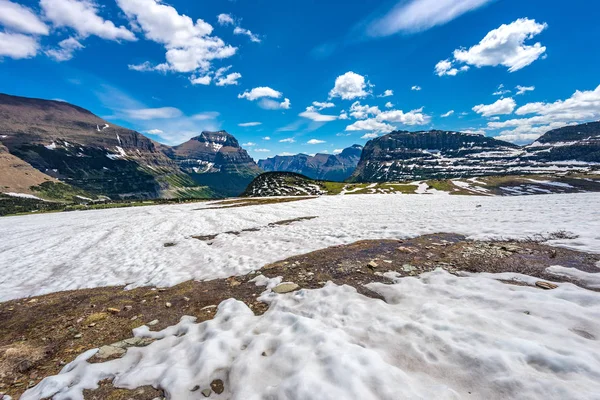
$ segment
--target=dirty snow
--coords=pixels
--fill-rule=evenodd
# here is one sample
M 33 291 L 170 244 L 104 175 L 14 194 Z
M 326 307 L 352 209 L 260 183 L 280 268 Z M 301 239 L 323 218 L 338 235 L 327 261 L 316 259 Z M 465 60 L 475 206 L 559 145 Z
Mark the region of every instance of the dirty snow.
M 0 271 L 0 301 L 65 290 L 113 285 L 143 286 L 147 285 L 170 286 L 192 279 L 204 280 L 244 274 L 278 260 L 335 245 L 346 244 L 365 239 L 405 238 L 437 232 L 455 232 L 474 238 L 515 238 L 563 230 L 579 235 L 578 239 L 553 241 L 549 244 L 585 251 L 600 252 L 600 193 L 582 193 L 513 197 L 431 196 L 407 195 L 398 196 L 380 195 L 327 196 L 295 202 L 236 208 L 204 209 L 215 205 L 204 203 L 155 206 L 0 218 Z M 275 222 L 310 216 L 318 217 L 285 225 L 268 225 Z M 210 242 L 195 239 L 191 236 L 220 234 Z M 253 229 L 237 235 L 225 232 Z M 164 243 L 176 243 L 171 247 L 164 247 Z
M 268 294 L 260 297 L 271 305 L 263 316 L 257 316 L 242 302 L 232 299 L 222 302 L 214 319 L 199 323 L 192 317 L 183 317 L 181 323 L 153 333 L 146 326 L 134 330 L 135 336 L 159 339 L 146 347 L 130 348 L 123 358 L 101 363 L 87 363 L 97 350 L 87 351 L 65 367 L 59 375 L 47 378 L 22 396 L 21 400 L 31 400 L 53 396 L 54 400 L 83 400 L 82 390 L 96 388 L 98 380 L 114 378 L 114 386 L 130 389 L 146 385 L 163 388 L 168 399 L 186 400 L 197 399 L 214 379 L 222 379 L 225 390 L 221 395 L 211 393 L 210 398 L 240 400 L 278 399 L 282 400 L 303 399 L 335 400 L 342 399 L 381 400 L 414 399 L 597 399 L 600 392 L 600 346 L 596 345 L 600 332 L 600 294 L 566 283 L 551 291 L 501 283 L 490 274 L 459 277 L 437 270 L 420 276 L 397 279 L 393 284 L 370 283 L 367 287 L 385 297 L 383 301 L 358 294 L 354 288 L 329 284 L 318 290 L 303 290 L 287 295 Z
M 13 197 L 25 198 L 30 199 L 43 200 L 35 195 L 22 193 L 9 192 L 5 192 L 7 193 L 2 193 L 4 194 Z

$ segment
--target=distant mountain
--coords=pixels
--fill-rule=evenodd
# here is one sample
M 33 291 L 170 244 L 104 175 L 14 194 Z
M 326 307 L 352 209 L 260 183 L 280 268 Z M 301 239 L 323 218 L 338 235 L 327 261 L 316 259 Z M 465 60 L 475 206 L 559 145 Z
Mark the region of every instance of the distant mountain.
M 8 182 L 1 175 L 21 173 L 24 169 L 23 165 L 18 166 L 8 155 L 19 159 L 44 175 L 33 175 L 32 186 L 51 178 L 63 182 L 93 195 L 104 195 L 113 198 L 209 198 L 240 194 L 250 180 L 260 172 L 257 166 L 239 146 L 234 137 L 223 132 L 205 133 L 181 145 L 172 148 L 155 142 L 135 131 L 111 124 L 85 109 L 65 102 L 21 97 L 0 94 L 0 144 L 9 152 L 3 156 L 3 163 L 10 167 L 0 172 L 0 182 Z M 193 170 L 192 162 L 197 163 L 199 169 Z M 207 163 L 204 167 L 197 162 L 201 160 Z
M 577 171 L 584 172 L 598 167 L 591 162 L 598 158 L 598 148 L 597 129 L 586 126 L 579 134 L 576 127 L 563 128 L 562 133 L 553 131 L 543 136 L 535 144 L 523 147 L 482 135 L 443 131 L 412 132 L 398 131 L 369 141 L 365 146 L 359 163 L 353 175 L 348 180 L 352 182 L 374 182 L 439 179 L 493 175 L 513 175 L 539 173 Z M 559 140 L 566 137 L 572 138 L 568 145 Z
M 543 135 L 533 143 L 525 147 L 531 158 L 541 161 L 563 161 L 576 160 L 584 162 L 593 162 L 600 163 L 600 121 L 583 124 L 563 127 L 558 129 L 552 130 Z
M 239 195 L 255 177 L 262 172 L 255 162 L 241 146 L 235 137 L 224 131 L 217 132 L 202 132 L 199 136 L 195 137 L 180 145 L 164 149 L 165 154 L 177 163 L 180 168 L 191 176 L 198 184 L 209 187 L 215 192 L 223 197 Z
M 334 155 L 319 153 L 313 156 L 304 154 L 300 154 L 289 156 L 277 156 L 263 160 L 259 160 L 258 164 L 260 168 L 266 171 L 271 171 L 292 172 L 301 174 L 313 179 L 317 179 L 333 181 L 343 181 L 351 175 L 356 167 L 360 158 L 362 150 L 362 146 L 356 144 L 348 148 L 344 149 L 341 153 Z

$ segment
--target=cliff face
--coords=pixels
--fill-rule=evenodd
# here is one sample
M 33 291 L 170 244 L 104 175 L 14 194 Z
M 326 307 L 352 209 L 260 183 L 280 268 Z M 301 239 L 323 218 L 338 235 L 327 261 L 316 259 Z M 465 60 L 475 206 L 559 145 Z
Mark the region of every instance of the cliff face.
M 585 171 L 595 167 L 586 163 L 596 158 L 595 145 L 582 144 L 586 135 L 578 135 L 576 140 L 571 144 L 573 150 L 582 146 L 587 150 L 560 154 L 548 154 L 548 146 L 556 146 L 556 141 L 546 141 L 523 147 L 489 137 L 478 135 L 444 131 L 412 132 L 398 131 L 369 141 L 363 150 L 361 159 L 356 170 L 349 180 L 356 182 L 372 182 L 454 178 L 461 177 L 492 175 L 508 175 L 570 171 Z M 550 137 L 559 138 L 564 136 L 551 133 Z M 556 164 L 560 160 L 566 162 Z
M 349 177 L 354 171 L 359 161 L 362 150 L 362 146 L 358 145 L 354 145 L 343 150 L 340 154 L 334 155 L 320 153 L 313 156 L 301 154 L 290 156 L 277 156 L 263 160 L 259 160 L 258 166 L 267 171 L 292 172 L 304 175 L 312 179 L 316 179 L 334 181 L 343 181 Z
M 540 137 L 537 141 L 526 147 L 532 158 L 541 161 L 566 161 L 575 160 L 585 162 L 600 162 L 600 121 L 577 125 L 564 127 L 550 131 Z

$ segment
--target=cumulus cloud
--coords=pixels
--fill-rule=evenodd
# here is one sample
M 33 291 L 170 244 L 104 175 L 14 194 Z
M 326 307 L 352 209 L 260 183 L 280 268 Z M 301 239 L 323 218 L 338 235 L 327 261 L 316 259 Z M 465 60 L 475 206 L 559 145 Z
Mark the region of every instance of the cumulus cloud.
M 313 139 L 311 139 L 307 141 L 307 144 L 313 145 L 318 144 L 327 143 L 323 140 Z
M 441 115 L 442 118 L 446 118 L 449 117 L 454 114 L 454 110 L 451 110 Z
M 144 131 L 144 133 L 155 135 L 159 135 L 165 132 L 161 131 L 163 130 L 157 129 L 152 129 Z
M 216 86 L 238 85 L 238 81 L 242 76 L 239 72 L 234 72 L 226 75 L 217 79 Z
M 434 69 L 436 74 L 441 77 L 442 76 L 456 76 L 460 72 L 464 72 L 469 71 L 470 67 L 465 65 L 459 68 L 454 67 L 452 62 L 448 58 L 447 60 L 443 60 L 437 63 Z
M 502 115 L 511 114 L 514 110 L 516 106 L 516 102 L 511 98 L 506 98 L 500 99 L 493 103 L 488 105 L 481 104 L 473 107 L 472 110 L 481 115 L 485 117 L 488 117 L 496 115 Z
M 248 143 L 243 143 L 242 146 L 247 147 L 257 146 L 256 145 L 256 143 L 252 142 L 246 142 Z
M 393 108 L 394 106 L 394 104 L 390 102 L 387 102 L 385 105 L 386 108 Z
M 257 126 L 262 125 L 262 122 L 245 122 L 247 123 L 242 123 L 238 124 L 238 126 L 243 127 L 253 127 Z M 264 140 L 268 140 L 271 138 L 267 139 L 263 138 Z
M 57 61 L 65 61 L 69 60 L 73 58 L 75 52 L 84 48 L 84 46 L 76 39 L 71 37 L 62 41 L 58 43 L 58 47 L 56 48 L 47 50 L 45 54 Z
M 293 138 L 287 138 L 279 140 L 280 143 L 295 143 L 295 139 Z
M 56 27 L 66 27 L 74 29 L 80 37 L 84 38 L 92 35 L 109 40 L 123 40 L 132 41 L 136 40 L 135 35 L 128 29 L 124 26 L 117 26 L 111 21 L 106 20 L 98 15 L 98 6 L 90 0 L 40 0 L 40 5 L 44 12 L 45 17 Z
M 264 153 L 272 151 L 269 149 L 264 148 L 260 148 L 258 149 L 253 149 L 254 152 Z
M 339 116 L 338 119 L 341 120 L 348 120 L 349 118 L 349 117 L 346 111 L 341 111 Z
M 423 89 L 419 86 L 415 85 L 416 86 L 412 86 L 411 89 L 413 91 L 420 91 Z
M 38 52 L 40 47 L 36 38 L 26 35 L 21 34 L 0 32 L 0 57 L 4 56 L 16 59 L 22 59 L 34 57 Z
M 518 85 L 516 87 L 517 91 L 516 95 L 522 95 L 526 93 L 526 92 L 533 91 L 535 90 L 535 86 L 528 86 L 530 87 Z
M 346 127 L 345 131 L 370 131 L 384 133 L 388 133 L 394 131 L 395 127 L 389 124 L 379 121 L 374 118 L 369 119 L 357 121 L 350 125 Z
M 233 18 L 230 14 L 226 14 L 222 13 L 217 16 L 218 22 L 221 26 L 232 25 L 236 24 Z
M 363 98 L 371 94 L 369 85 L 366 81 L 364 76 L 358 74 L 351 71 L 336 78 L 334 88 L 330 91 L 329 96 L 331 98 L 339 97 L 344 100 L 350 100 L 358 98 Z
M 399 1 L 391 10 L 367 24 L 366 32 L 368 36 L 375 37 L 380 37 L 392 35 L 401 32 L 410 33 L 422 31 L 429 29 L 435 26 L 442 25 L 466 13 L 479 8 L 489 3 L 494 0 L 410 0 L 408 1 Z
M 344 149 L 335 149 L 331 152 L 334 154 L 338 154 L 342 153 Z
M 504 129 L 499 135 L 508 138 L 516 138 L 523 141 L 525 138 L 533 140 L 549 130 L 563 126 L 590 121 L 600 120 L 600 84 L 596 89 L 587 91 L 581 91 L 577 90 L 572 96 L 564 100 L 559 100 L 550 103 L 540 102 L 529 103 L 517 109 L 515 113 L 520 116 L 527 116 L 522 118 L 516 118 L 504 121 L 492 121 L 488 122 L 488 129 L 494 130 Z
M 196 76 L 194 75 L 190 77 L 190 82 L 194 85 L 202 85 L 206 86 L 211 84 L 212 80 L 212 76 L 210 75 Z M 143 71 L 147 70 L 144 65 L 132 66 L 130 64 L 129 68 L 132 69 L 139 71 Z
M 505 66 L 509 72 L 515 72 L 531 64 L 544 55 L 547 49 L 538 42 L 532 45 L 524 43 L 534 38 L 547 28 L 547 23 L 537 23 L 534 19 L 521 18 L 509 24 L 504 24 L 488 33 L 479 43 L 467 49 L 463 48 L 457 49 L 453 52 L 453 59 L 440 61 L 436 66 L 436 72 L 439 76 L 448 75 L 454 76 L 461 70 L 456 68 L 456 65 L 463 64 L 467 66 L 474 66 L 478 68 L 486 66 Z
M 124 113 L 130 118 L 136 120 L 168 119 L 175 118 L 183 116 L 182 111 L 177 108 L 171 107 L 163 107 L 161 108 L 156 108 L 134 109 L 124 110 Z
M 6 0 L 0 0 L 0 25 L 17 32 L 36 35 L 49 35 L 49 29 L 32 10 L 22 5 Z
M 500 84 L 497 89 L 493 94 L 493 95 L 500 96 L 511 93 L 511 90 L 506 89 L 504 88 L 504 84 Z
M 376 133 L 368 133 L 361 136 L 361 139 L 371 139 L 376 138 L 380 135 Z
M 273 98 L 277 99 L 282 97 L 283 95 L 282 93 L 269 87 L 257 87 L 248 91 L 247 89 L 244 93 L 238 95 L 238 98 L 242 99 L 246 99 L 250 101 L 254 101 L 261 98 Z
M 389 90 L 385 90 L 384 93 L 381 94 L 376 97 L 378 97 L 382 98 L 389 97 L 393 96 L 394 93 L 393 90 L 387 89 Z
M 264 136 L 266 137 L 261 138 L 266 141 L 270 141 L 272 139 L 268 136 Z
M 354 118 L 360 120 L 369 120 L 370 123 L 377 122 L 386 122 L 399 123 L 405 125 L 422 125 L 426 124 L 431 120 L 430 116 L 423 113 L 423 109 L 412 110 L 406 113 L 401 110 L 395 110 L 389 109 L 385 111 L 381 111 L 377 106 L 362 105 L 358 102 L 353 103 L 350 109 L 350 115 Z M 366 125 L 354 123 L 353 127 L 361 127 Z M 376 125 L 380 127 L 384 125 Z
M 188 16 L 180 13 L 173 7 L 155 0 L 116 0 L 121 9 L 133 24 L 141 29 L 147 39 L 163 45 L 166 51 L 166 62 L 153 66 L 153 70 L 164 72 L 171 71 L 186 73 L 198 71 L 209 71 L 214 60 L 229 58 L 236 53 L 237 48 L 226 44 L 219 37 L 211 36 L 214 27 L 199 18 L 195 22 Z M 64 0 L 42 0 L 46 1 L 66 1 Z
M 358 119 L 365 119 L 370 116 L 374 116 L 379 115 L 381 111 L 378 106 L 361 105 L 360 101 L 355 101 L 350 108 L 350 114 L 353 118 Z

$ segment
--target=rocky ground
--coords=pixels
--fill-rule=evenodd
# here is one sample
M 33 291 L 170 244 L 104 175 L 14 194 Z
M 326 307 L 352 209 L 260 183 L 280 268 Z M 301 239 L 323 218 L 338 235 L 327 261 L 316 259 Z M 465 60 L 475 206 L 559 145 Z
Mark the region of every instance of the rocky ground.
M 407 240 L 360 241 L 346 246 L 338 246 L 287 259 L 265 266 L 259 271 L 243 276 L 203 282 L 190 281 L 170 288 L 147 287 L 126 291 L 121 287 L 110 287 L 64 292 L 0 303 L 0 399 L 3 393 L 17 399 L 26 388 L 36 384 L 44 377 L 58 373 L 62 367 L 84 351 L 93 348 L 101 348 L 92 361 L 99 362 L 121 356 L 128 347 L 148 345 L 149 341 L 132 338 L 131 329 L 147 324 L 155 331 L 174 324 L 184 315 L 196 316 L 199 322 L 213 318 L 219 302 L 232 297 L 243 301 L 257 314 L 265 313 L 267 306 L 255 299 L 265 289 L 250 282 L 259 273 L 269 277 L 283 276 L 283 282 L 294 282 L 290 285 L 278 287 L 274 291 L 284 292 L 303 288 L 319 288 L 327 281 L 354 286 L 360 293 L 372 297 L 379 297 L 362 285 L 371 282 L 392 282 L 382 274 L 392 270 L 403 276 L 415 275 L 438 268 L 443 268 L 452 273 L 469 272 L 516 272 L 539 277 L 539 290 L 553 289 L 554 285 L 546 281 L 560 282 L 565 280 L 546 273 L 545 269 L 553 264 L 596 273 L 600 255 L 547 246 L 544 242 L 549 238 L 535 237 L 524 241 L 489 242 L 471 241 L 460 235 L 452 234 L 434 234 Z M 110 381 L 102 381 L 98 389 L 85 393 L 85 399 L 120 399 L 149 400 L 164 397 L 160 388 L 143 387 L 132 390 L 119 389 L 112 386 Z M 214 380 L 210 389 L 219 394 L 222 390 L 222 382 Z M 571 282 L 585 287 L 585 282 Z M 209 396 L 206 388 L 201 395 Z

